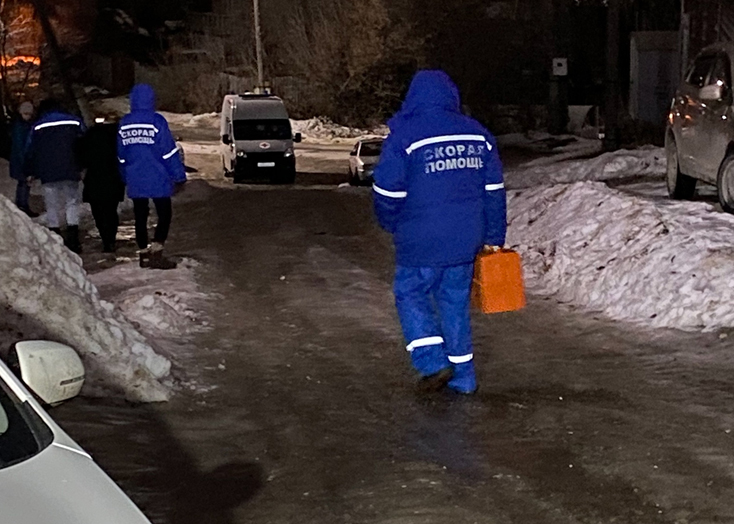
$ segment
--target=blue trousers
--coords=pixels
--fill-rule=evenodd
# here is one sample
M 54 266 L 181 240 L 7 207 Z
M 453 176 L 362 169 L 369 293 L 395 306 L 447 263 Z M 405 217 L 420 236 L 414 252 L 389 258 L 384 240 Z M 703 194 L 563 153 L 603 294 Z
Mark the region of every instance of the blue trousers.
M 411 354 L 414 367 L 424 376 L 430 376 L 452 365 L 470 364 L 473 358 L 473 353 L 470 320 L 470 294 L 473 275 L 473 263 L 441 268 L 397 267 L 394 286 L 396 304 L 408 350 Z

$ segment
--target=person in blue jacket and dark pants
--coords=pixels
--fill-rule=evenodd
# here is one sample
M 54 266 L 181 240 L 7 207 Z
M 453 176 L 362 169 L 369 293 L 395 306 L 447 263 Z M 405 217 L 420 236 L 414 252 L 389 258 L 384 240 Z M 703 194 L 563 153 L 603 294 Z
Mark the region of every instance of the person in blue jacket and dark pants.
M 85 131 L 85 127 L 81 119 L 65 111 L 60 102 L 53 99 L 46 99 L 39 104 L 40 119 L 35 123 L 29 137 L 24 165 L 25 172 L 28 176 L 38 180 L 42 183 L 46 212 L 47 226 L 61 236 L 62 221 L 66 223 L 65 245 L 75 253 L 80 253 L 82 248 L 79 236 L 79 220 L 81 171 L 77 156 L 78 141 Z
M 121 120 L 118 132 L 118 156 L 124 181 L 127 187 L 127 192 L 134 204 L 136 239 L 140 252 L 140 266 L 161 269 L 173 269 L 177 265 L 163 256 L 163 248 L 168 236 L 172 218 L 172 207 L 171 198 L 177 185 L 186 182 L 185 169 L 177 146 L 164 117 L 155 111 L 155 93 L 152 87 L 146 84 L 137 84 L 130 94 L 131 112 Z M 158 218 L 152 245 L 148 245 L 147 221 L 149 214 L 150 199 L 153 200 Z
M 470 326 L 470 293 L 475 259 L 483 246 L 504 246 L 506 233 L 506 198 L 501 164 L 494 137 L 476 121 L 462 114 L 458 89 L 446 73 L 439 71 L 421 71 L 414 78 L 402 108 L 389 123 L 390 131 L 374 176 L 374 205 L 379 224 L 394 237 L 397 264 L 394 288 L 397 309 L 413 364 L 420 374 L 425 389 L 437 389 L 446 386 L 461 394 L 473 394 L 477 389 Z

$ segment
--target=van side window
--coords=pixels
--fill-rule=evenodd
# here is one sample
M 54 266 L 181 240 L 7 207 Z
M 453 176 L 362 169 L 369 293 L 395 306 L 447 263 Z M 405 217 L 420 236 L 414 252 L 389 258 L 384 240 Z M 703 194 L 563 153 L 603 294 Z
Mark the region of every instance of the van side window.
M 688 84 L 698 88 L 701 88 L 705 86 L 711 70 L 716 60 L 716 56 L 712 55 L 705 55 L 697 58 L 691 71 L 686 80 Z

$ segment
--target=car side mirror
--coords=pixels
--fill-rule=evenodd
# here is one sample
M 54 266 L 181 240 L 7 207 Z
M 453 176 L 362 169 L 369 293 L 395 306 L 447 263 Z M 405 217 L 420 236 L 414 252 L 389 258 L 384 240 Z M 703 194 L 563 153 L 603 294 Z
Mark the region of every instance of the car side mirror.
M 232 143 L 231 139 L 229 135 L 223 135 L 222 138 L 222 143 L 226 145 L 230 145 Z
M 706 101 L 716 101 L 721 100 L 724 96 L 725 89 L 723 85 L 714 84 L 712 85 L 707 85 L 700 89 L 699 94 L 699 99 Z
M 85 370 L 81 359 L 74 349 L 63 344 L 47 341 L 23 341 L 15 344 L 11 349 L 8 359 L 9 366 L 28 387 L 45 403 L 49 405 L 57 405 L 78 395 L 81 391 L 85 378 Z
M 296 133 L 294 137 L 294 142 L 297 143 L 301 143 L 303 138 L 301 133 Z
M 354 150 L 353 149 L 350 153 L 350 156 L 357 156 L 357 152 Z

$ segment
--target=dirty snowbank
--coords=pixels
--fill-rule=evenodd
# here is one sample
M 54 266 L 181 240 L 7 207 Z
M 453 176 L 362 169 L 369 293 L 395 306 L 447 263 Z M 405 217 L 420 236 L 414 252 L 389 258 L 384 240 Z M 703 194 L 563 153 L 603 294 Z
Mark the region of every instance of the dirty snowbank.
M 7 198 L 0 196 L 0 306 L 31 319 L 35 324 L 43 327 L 50 337 L 73 346 L 83 357 L 87 373 L 86 391 L 90 394 L 120 394 L 133 401 L 162 401 L 168 399 L 171 389 L 162 382 L 169 375 L 171 364 L 169 360 L 157 354 L 138 331 L 109 303 L 101 300 L 97 290 L 87 277 L 79 258 L 64 247 L 60 238 L 43 227 L 35 224 L 12 204 Z
M 389 131 L 387 126 L 380 126 L 374 129 L 365 129 L 355 128 L 339 125 L 324 117 L 317 117 L 306 120 L 291 120 L 292 127 L 294 133 L 302 133 L 305 141 L 314 140 L 318 140 L 337 141 L 341 139 L 353 139 L 371 136 L 378 137 L 386 137 Z
M 523 254 L 525 273 L 529 290 L 540 295 L 553 295 L 562 301 L 602 312 L 611 318 L 662 327 L 707 331 L 734 326 L 734 216 L 714 212 L 713 207 L 707 203 L 654 201 L 628 195 L 595 181 L 509 192 L 509 242 Z
M 104 271 L 91 275 L 90 279 L 95 285 L 103 296 L 110 297 L 110 301 L 117 307 L 130 322 L 147 335 L 157 339 L 161 337 L 186 338 L 196 333 L 209 329 L 209 323 L 200 314 L 196 304 L 208 298 L 206 294 L 200 292 L 194 277 L 194 271 L 198 263 L 189 259 L 184 259 L 175 270 L 163 271 L 143 271 L 135 264 L 119 265 Z
M 507 171 L 505 178 L 507 187 L 511 189 L 518 189 L 542 185 L 565 184 L 583 181 L 604 181 L 625 178 L 648 177 L 664 177 L 666 170 L 666 160 L 664 148 L 649 147 L 635 150 L 621 150 L 602 154 L 597 157 L 586 160 L 563 161 L 559 162 L 557 157 L 541 158 L 522 165 L 516 169 Z

